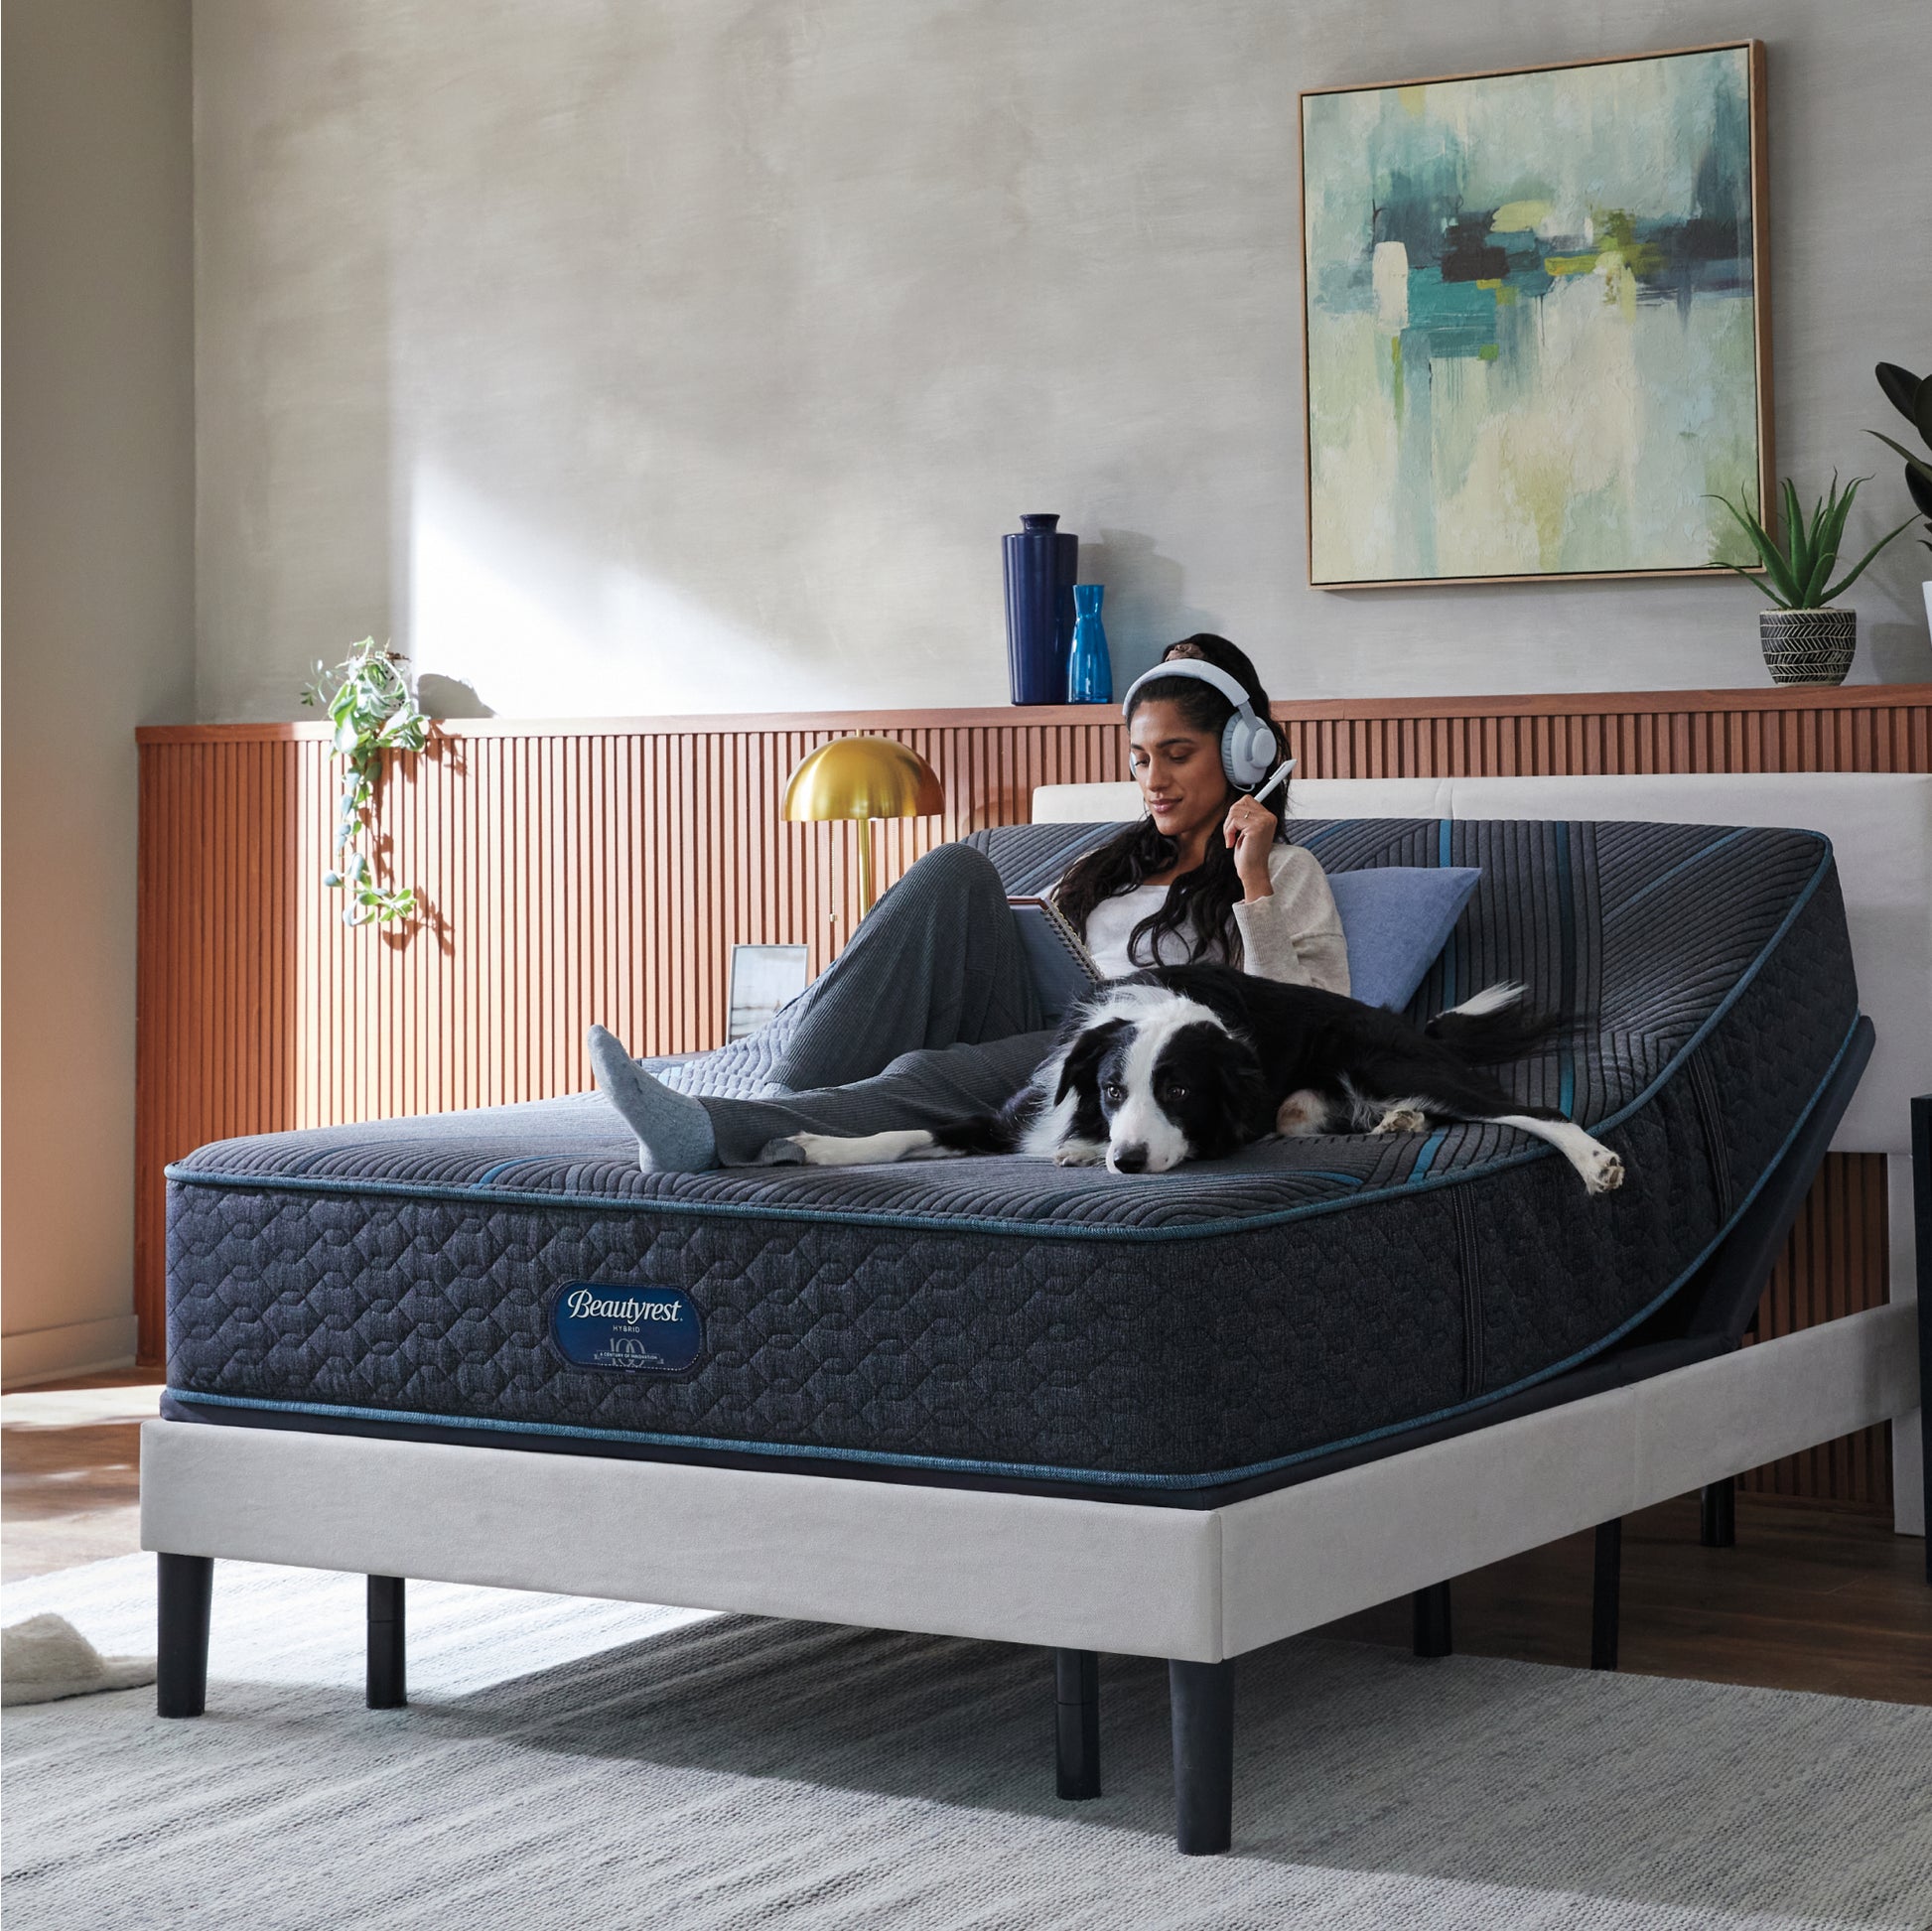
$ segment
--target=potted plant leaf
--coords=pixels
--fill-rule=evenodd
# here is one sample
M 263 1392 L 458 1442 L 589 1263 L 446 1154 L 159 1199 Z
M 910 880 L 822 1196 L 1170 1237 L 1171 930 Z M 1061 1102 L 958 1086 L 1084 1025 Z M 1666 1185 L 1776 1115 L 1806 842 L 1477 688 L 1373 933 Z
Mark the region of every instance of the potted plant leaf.
M 1922 443 L 1932 452 L 1932 373 L 1918 377 L 1898 364 L 1880 363 L 1876 365 L 1875 375 L 1884 394 L 1913 427 Z M 1906 490 L 1926 520 L 1924 546 L 1932 552 L 1932 461 L 1878 431 L 1870 432 L 1904 459 Z M 1932 578 L 1922 584 L 1929 627 L 1932 627 Z
M 1785 541 L 1782 548 L 1758 516 L 1717 495 L 1744 531 L 1762 564 L 1761 576 L 1732 563 L 1724 565 L 1758 588 L 1776 608 L 1759 614 L 1760 643 L 1773 683 L 1842 685 L 1854 659 L 1857 641 L 1857 612 L 1834 607 L 1833 601 L 1852 586 L 1880 551 L 1909 526 L 1910 518 L 1873 544 L 1858 564 L 1834 582 L 1845 525 L 1860 486 L 1870 478 L 1853 479 L 1842 490 L 1835 472 L 1829 493 L 1815 503 L 1807 518 L 1790 479 L 1781 483 Z

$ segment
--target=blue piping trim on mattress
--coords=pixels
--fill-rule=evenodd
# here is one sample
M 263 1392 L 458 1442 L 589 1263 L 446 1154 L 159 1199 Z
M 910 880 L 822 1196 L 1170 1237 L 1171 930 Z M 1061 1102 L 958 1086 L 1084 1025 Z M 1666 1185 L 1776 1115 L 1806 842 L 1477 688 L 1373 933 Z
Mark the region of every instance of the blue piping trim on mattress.
M 1560 984 L 1562 988 L 1563 1017 L 1567 1022 L 1580 1010 L 1575 983 L 1577 945 L 1576 941 L 1575 893 L 1571 846 L 1571 825 L 1565 821 L 1557 822 L 1555 850 L 1560 927 Z M 1567 1030 L 1558 1043 L 1559 1087 L 1557 1106 L 1566 1119 L 1572 1118 L 1575 1099 L 1576 1073 L 1574 1047 Z
M 416 1182 L 226 1172 L 172 1164 L 164 1170 L 169 1182 L 261 1192 L 311 1192 L 436 1201 L 469 1200 L 556 1208 L 647 1210 L 658 1215 L 876 1227 L 925 1233 L 946 1229 L 1043 1239 L 1129 1242 L 1197 1239 L 1262 1230 L 1403 1194 L 1470 1182 L 1541 1160 L 1563 1157 L 1539 1141 L 1523 1151 L 1477 1165 L 1349 1195 L 1257 1214 L 1156 1227 L 1123 1227 L 1074 1222 L 1019 1220 L 961 1214 L 884 1212 L 730 1201 L 685 1200 L 663 1195 L 482 1188 L 475 1180 L 451 1186 Z M 1601 1122 L 1586 1123 L 1602 1138 L 1648 1105 L 1742 997 L 1833 868 L 1832 842 L 1822 834 L 1808 833 L 1823 849 L 1820 863 L 1754 960 L 1711 1014 L 1640 1093 Z
M 1459 938 L 1460 920 L 1459 916 L 1443 949 L 1443 989 L 1440 1010 L 1451 1010 L 1459 1001 Z M 1449 868 L 1453 864 L 1452 841 L 1452 820 L 1446 818 L 1438 821 L 1437 868 Z
M 1671 880 L 1742 837 L 1752 828 L 1738 827 L 1730 830 L 1722 837 L 1704 846 L 1641 888 L 1615 907 L 1604 914 L 1603 922 L 1606 927 L 1626 913 Z
M 1257 1463 L 1199 1474 L 1173 1475 L 1130 1473 L 948 1457 L 888 1454 L 879 1451 L 610 1429 L 231 1396 L 169 1388 L 184 1403 L 408 1425 L 457 1428 L 579 1440 L 639 1443 L 657 1447 L 916 1468 L 1027 1479 L 1054 1480 L 1131 1489 L 1190 1490 L 1269 1474 L 1305 1461 L 1471 1413 L 1576 1368 L 1607 1350 L 1665 1305 L 1712 1255 L 1755 1198 L 1797 1137 L 1852 1044 L 1857 1019 L 1809 1101 L 1757 1180 L 1707 1245 L 1661 1294 L 1598 1341 L 1538 1372 L 1474 1398 L 1424 1415 Z
M 500 1162 L 476 1178 L 471 1184 L 481 1187 L 489 1184 L 500 1174 L 516 1167 L 561 1157 L 551 1152 L 536 1152 Z
M 1411 1183 L 1422 1179 L 1428 1172 L 1448 1136 L 1447 1130 L 1438 1130 L 1429 1134 L 1410 1171 L 1408 1178 Z

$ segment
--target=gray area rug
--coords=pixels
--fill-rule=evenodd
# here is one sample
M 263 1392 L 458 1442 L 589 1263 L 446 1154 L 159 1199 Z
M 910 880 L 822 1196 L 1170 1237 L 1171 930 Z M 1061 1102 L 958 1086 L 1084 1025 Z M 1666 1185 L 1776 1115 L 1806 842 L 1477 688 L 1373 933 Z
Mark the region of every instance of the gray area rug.
M 1102 1660 L 1104 1798 L 1068 1806 L 1051 1792 L 1051 1672 L 1039 1650 L 428 1585 L 411 1586 L 410 1709 L 376 1714 L 360 1707 L 362 1580 L 224 1563 L 217 1567 L 208 1717 L 160 1724 L 147 1689 L 16 1710 L 5 1719 L 5 1902 L 9 1927 L 662 1926 L 692 1931 L 758 1926 L 1417 1927 L 1417 1931 L 1518 1931 L 1520 1927 L 1918 1927 L 1932 1919 L 1932 1710 L 1463 1658 L 1428 1663 L 1365 1645 L 1302 1638 L 1239 1665 L 1235 1852 L 1223 1860 L 1182 1860 L 1172 1850 L 1165 1670 L 1135 1658 Z M 152 1647 L 153 1559 L 137 1556 L 26 1582 L 6 1590 L 4 1621 L 57 1610 L 105 1652 Z

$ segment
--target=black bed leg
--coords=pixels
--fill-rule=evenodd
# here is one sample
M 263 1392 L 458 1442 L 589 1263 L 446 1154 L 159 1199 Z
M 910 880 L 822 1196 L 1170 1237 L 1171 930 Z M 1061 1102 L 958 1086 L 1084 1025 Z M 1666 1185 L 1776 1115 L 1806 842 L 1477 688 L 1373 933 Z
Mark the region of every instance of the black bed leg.
M 1084 1800 L 1100 1797 L 1099 1747 L 1098 1659 L 1095 1651 L 1054 1649 L 1057 1796 L 1067 1800 Z
M 1734 1515 L 1735 1477 L 1726 1477 L 1703 1487 L 1701 1494 L 1700 1543 L 1706 1548 L 1729 1548 L 1735 1544 L 1735 1520 Z
M 1450 1583 L 1444 1581 L 1416 1590 L 1412 1596 L 1414 1654 L 1420 1658 L 1440 1658 L 1452 1654 L 1451 1602 Z
M 157 1715 L 162 1718 L 193 1718 L 205 1713 L 212 1575 L 212 1558 L 162 1553 L 158 1556 L 157 1624 Z
M 1618 1647 L 1620 1608 L 1621 1518 L 1598 1525 L 1595 1534 L 1590 1646 L 1590 1668 L 1614 1671 L 1618 1666 Z
M 1233 1675 L 1232 1661 L 1213 1663 L 1169 1661 L 1177 1844 L 1180 1854 L 1192 1856 L 1225 1853 L 1231 1842 Z
M 400 1708 L 406 1706 L 405 1623 L 405 1584 L 404 1579 L 372 1575 L 367 1578 L 366 1705 L 372 1709 Z

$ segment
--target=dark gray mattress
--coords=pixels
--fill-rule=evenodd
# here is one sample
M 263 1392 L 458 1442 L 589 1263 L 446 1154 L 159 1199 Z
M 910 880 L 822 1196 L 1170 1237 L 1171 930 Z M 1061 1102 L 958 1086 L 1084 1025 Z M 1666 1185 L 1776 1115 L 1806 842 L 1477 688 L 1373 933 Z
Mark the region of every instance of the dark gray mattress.
M 1857 988 L 1829 842 L 1807 832 L 1636 824 L 1368 820 L 1296 825 L 1325 867 L 1480 865 L 1482 883 L 1412 1009 L 1420 1017 L 1504 977 L 1588 1026 L 1503 1076 L 1522 1099 L 1561 1106 L 1623 1155 L 1623 1190 L 1592 1200 L 1561 1157 L 1510 1129 L 1264 1142 L 1239 1158 L 1150 1178 L 1012 1158 L 842 1170 L 778 1168 L 654 1176 L 638 1171 L 629 1137 L 596 1096 L 208 1145 L 169 1170 L 169 1413 L 197 1419 L 302 1425 L 630 1453 L 779 1454 L 807 1466 L 1070 1481 L 1128 1498 L 1249 1479 L 1500 1400 L 1611 1348 L 1687 1281 L 1769 1172 L 1840 1058 L 1857 1017 Z M 1109 827 L 1037 826 L 977 834 L 1015 890 L 1039 887 Z M 675 1073 L 697 1090 L 758 1091 L 764 1047 L 755 1040 Z M 632 1309 L 572 1323 L 557 1313 L 588 1287 Z

